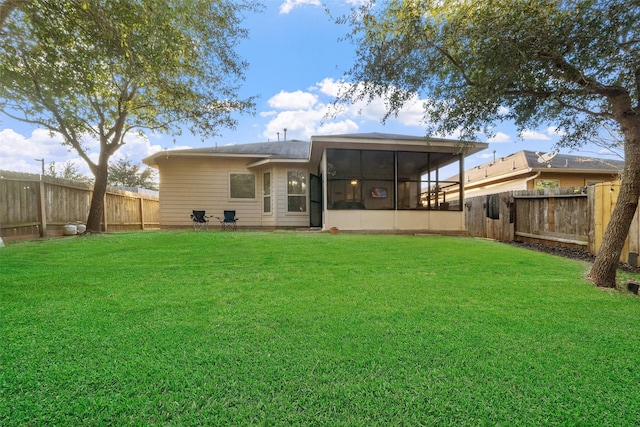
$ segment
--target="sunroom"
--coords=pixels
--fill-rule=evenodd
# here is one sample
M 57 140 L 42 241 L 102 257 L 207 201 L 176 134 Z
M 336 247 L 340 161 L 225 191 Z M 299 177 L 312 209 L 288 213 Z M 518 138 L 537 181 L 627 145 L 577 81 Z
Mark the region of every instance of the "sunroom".
M 485 149 L 488 144 L 408 136 L 373 133 L 325 136 L 314 136 L 311 140 L 311 165 L 317 163 L 322 189 L 323 229 L 335 227 L 344 230 L 427 230 L 437 232 L 464 232 L 464 214 L 459 201 L 463 199 L 463 188 L 458 181 L 449 181 L 442 178 L 454 175 L 464 177 L 464 157 Z

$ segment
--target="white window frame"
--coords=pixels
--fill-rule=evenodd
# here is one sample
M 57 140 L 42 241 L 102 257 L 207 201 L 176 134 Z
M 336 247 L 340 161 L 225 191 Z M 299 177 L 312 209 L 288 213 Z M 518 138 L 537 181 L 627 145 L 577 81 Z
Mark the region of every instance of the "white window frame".
M 262 215 L 273 215 L 273 174 L 271 170 L 267 171 L 262 172 Z M 269 174 L 269 193 L 265 192 L 265 176 Z M 267 197 L 269 200 L 269 211 L 264 211 L 265 201 Z
M 303 169 L 291 169 L 286 172 L 286 195 L 287 215 L 309 215 L 308 198 L 308 171 Z M 289 174 L 292 172 L 301 172 L 304 177 L 304 193 L 289 193 Z M 289 197 L 304 197 L 304 211 L 289 211 Z
M 256 184 L 257 179 L 256 178 L 256 174 L 251 172 L 245 171 L 229 171 L 228 176 L 228 199 L 235 201 L 255 201 L 257 197 Z M 232 197 L 232 175 L 249 175 L 253 177 L 253 197 Z

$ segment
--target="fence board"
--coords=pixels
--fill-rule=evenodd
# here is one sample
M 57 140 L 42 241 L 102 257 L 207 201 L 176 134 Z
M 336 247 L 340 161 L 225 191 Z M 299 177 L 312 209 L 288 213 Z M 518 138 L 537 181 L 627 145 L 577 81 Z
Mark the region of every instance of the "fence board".
M 515 191 L 510 193 L 501 193 L 494 195 L 465 199 L 465 222 L 469 235 L 476 237 L 484 237 L 505 241 L 520 240 L 545 244 L 587 248 L 591 254 L 597 254 L 601 245 L 605 230 L 608 224 L 619 193 L 620 182 L 608 182 L 589 187 Z M 640 249 L 640 217 L 636 211 L 619 261 L 637 266 Z M 497 218 L 489 218 L 487 207 L 490 196 L 500 198 L 501 206 L 508 204 L 510 196 L 513 201 L 514 215 L 511 219 L 501 207 Z M 509 226 L 513 227 L 513 234 L 508 234 Z
M 0 237 L 8 241 L 43 236 L 57 236 L 63 234 L 63 226 L 68 223 L 85 222 L 89 212 L 92 193 L 92 186 L 84 184 L 46 177 L 42 182 L 39 175 L 0 171 Z M 117 231 L 159 228 L 159 201 L 157 196 L 149 194 L 118 190 L 109 188 L 105 200 L 105 213 L 108 231 Z M 40 212 L 40 198 L 39 189 L 42 184 L 44 190 L 42 211 L 45 217 Z
M 604 233 L 609 222 L 619 194 L 620 186 L 620 181 L 614 181 L 595 185 L 595 203 L 596 207 L 594 210 L 594 251 L 591 253 L 597 253 L 602 243 Z M 636 266 L 638 265 L 638 255 L 640 252 L 640 221 L 637 210 L 630 226 L 629 232 L 621 253 L 620 261 Z
M 469 234 L 473 236 L 491 238 L 502 241 L 521 240 L 539 242 L 551 245 L 558 244 L 580 246 L 587 246 L 589 237 L 589 222 L 590 216 L 588 212 L 589 200 L 584 187 L 579 188 L 527 190 L 508 192 L 466 199 L 466 224 Z M 497 217 L 491 219 L 486 207 L 496 201 L 499 205 Z M 482 227 L 480 217 L 484 218 L 485 223 Z

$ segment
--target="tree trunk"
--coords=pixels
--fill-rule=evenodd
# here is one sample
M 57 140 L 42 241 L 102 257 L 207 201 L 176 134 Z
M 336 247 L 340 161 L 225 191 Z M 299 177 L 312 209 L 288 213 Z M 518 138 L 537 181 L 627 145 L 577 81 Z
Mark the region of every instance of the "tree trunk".
M 608 224 L 598 253 L 589 273 L 589 278 L 596 286 L 612 288 L 616 287 L 616 271 L 619 263 L 619 259 L 632 221 L 635 214 L 640 196 L 640 134 L 632 131 L 628 133 L 625 143 L 625 164 L 621 179 L 620 192 L 610 220 Z
M 105 205 L 104 204 L 107 186 L 108 172 L 108 159 L 104 160 L 101 159 L 100 163 L 97 165 L 95 177 L 94 189 L 92 197 L 89 215 L 87 221 L 87 232 L 92 233 L 99 233 L 103 231 L 101 224 L 103 217 Z

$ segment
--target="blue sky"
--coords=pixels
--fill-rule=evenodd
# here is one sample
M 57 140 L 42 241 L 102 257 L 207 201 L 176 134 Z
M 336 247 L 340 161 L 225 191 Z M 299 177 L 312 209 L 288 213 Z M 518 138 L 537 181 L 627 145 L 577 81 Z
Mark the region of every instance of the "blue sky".
M 187 133 L 175 139 L 161 135 L 129 136 L 126 145 L 115 154 L 113 159 L 124 157 L 138 164 L 142 158 L 160 150 L 256 142 L 283 139 L 285 127 L 287 139 L 309 140 L 310 135 L 370 132 L 397 133 L 411 135 L 425 135 L 425 126 L 421 125 L 423 105 L 419 99 L 405 108 L 397 118 L 390 119 L 383 125 L 380 120 L 384 113 L 384 103 L 380 101 L 367 105 L 350 106 L 333 119 L 326 119 L 326 112 L 337 91 L 340 78 L 352 66 L 354 46 L 339 39 L 347 32 L 347 28 L 336 25 L 326 12 L 320 0 L 266 0 L 266 8 L 263 13 L 247 16 L 244 25 L 250 32 L 249 38 L 242 43 L 237 52 L 250 63 L 241 92 L 241 97 L 258 96 L 255 116 L 239 116 L 236 130 L 220 129 L 222 136 L 204 141 Z M 89 173 L 88 168 L 75 152 L 70 152 L 59 144 L 60 138 L 51 138 L 47 132 L 0 116 L 0 170 L 40 173 L 41 164 L 33 159 L 45 159 L 46 164 L 53 162 L 60 168 L 67 160 L 76 163 L 82 173 Z M 558 138 L 552 125 L 538 129 L 527 130 L 519 140 L 514 127 L 507 124 L 500 124 L 495 129 L 496 137 L 490 140 L 479 136 L 478 141 L 491 143 L 488 149 L 467 159 L 465 165 L 470 167 L 487 162 L 493 157 L 494 149 L 498 158 L 524 149 L 544 152 L 551 151 Z M 334 16 L 342 14 L 357 0 L 324 0 Z M 598 157 L 598 148 L 587 147 L 580 154 Z M 567 148 L 560 151 L 569 154 Z M 97 150 L 92 156 L 97 159 Z

